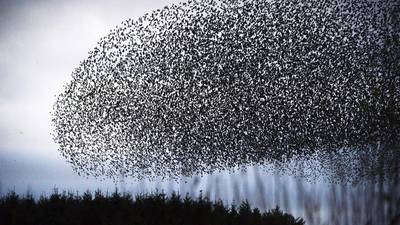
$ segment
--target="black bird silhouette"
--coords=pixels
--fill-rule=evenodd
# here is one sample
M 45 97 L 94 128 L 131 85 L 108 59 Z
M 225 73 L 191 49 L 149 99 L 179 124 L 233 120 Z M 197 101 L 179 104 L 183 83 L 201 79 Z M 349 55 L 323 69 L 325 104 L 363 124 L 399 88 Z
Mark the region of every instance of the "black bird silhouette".
M 72 80 L 58 98 L 54 108 L 55 141 L 60 145 L 60 151 L 77 170 L 86 175 L 116 177 L 122 174 L 138 178 L 159 176 L 170 177 L 210 172 L 242 165 L 277 163 L 282 165 L 294 158 L 306 161 L 316 154 L 322 160 L 330 160 L 334 154 L 344 154 L 348 164 L 353 166 L 365 155 L 369 155 L 368 161 L 390 160 L 387 170 L 398 171 L 399 154 L 396 147 L 399 140 L 400 116 L 399 29 L 396 23 L 400 8 L 398 3 L 385 1 L 319 0 L 304 1 L 296 0 L 269 1 L 259 0 L 199 0 L 166 7 L 143 16 L 136 21 L 129 19 L 100 40 L 97 46 L 72 74 Z M 376 148 L 376 154 L 363 154 Z M 394 150 L 388 151 L 390 145 Z

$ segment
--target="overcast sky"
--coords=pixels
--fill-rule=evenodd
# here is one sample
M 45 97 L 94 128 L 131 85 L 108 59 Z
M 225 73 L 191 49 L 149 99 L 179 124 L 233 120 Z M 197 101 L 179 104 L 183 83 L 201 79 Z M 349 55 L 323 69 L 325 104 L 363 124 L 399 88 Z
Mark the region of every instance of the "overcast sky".
M 148 1 L 144 0 L 124 1 L 2 1 L 0 7 L 0 149 L 2 153 L 11 151 L 26 154 L 33 151 L 37 154 L 52 154 L 57 146 L 53 142 L 51 137 L 50 114 L 56 95 L 60 93 L 64 84 L 70 79 L 71 72 L 77 67 L 80 61 L 87 57 L 87 53 L 94 48 L 101 37 L 106 35 L 112 28 L 129 18 L 136 18 L 147 12 L 178 1 L 168 0 Z
M 15 187 L 16 190 L 25 190 L 29 187 L 35 190 L 46 191 L 49 187 L 69 185 L 69 188 L 85 187 L 89 188 L 103 183 L 88 181 L 74 174 L 69 166 L 60 156 L 57 150 L 57 145 L 52 141 L 51 111 L 57 95 L 62 91 L 63 85 L 67 83 L 71 77 L 71 73 L 96 45 L 98 41 L 112 29 L 128 18 L 137 18 L 147 12 L 180 1 L 176 0 L 160 0 L 156 1 L 140 0 L 104 1 L 17 1 L 0 1 L 0 181 L 3 192 Z
M 29 189 L 37 195 L 50 192 L 53 187 L 57 187 L 63 190 L 80 190 L 101 188 L 112 190 L 115 186 L 114 182 L 89 179 L 77 176 L 57 151 L 58 146 L 52 141 L 51 111 L 57 95 L 62 91 L 63 87 L 71 78 L 71 73 L 96 45 L 100 38 L 107 35 L 109 31 L 126 19 L 131 18 L 135 19 L 147 12 L 174 3 L 178 4 L 179 0 L 160 0 L 156 1 L 142 0 L 84 1 L 80 0 L 70 1 L 0 1 L 0 193 L 5 193 L 9 190 L 15 189 L 18 193 L 24 193 Z M 188 179 L 189 185 L 183 180 L 178 183 L 168 184 L 170 189 L 179 190 L 182 194 L 194 186 L 191 182 L 197 185 L 197 189 L 214 189 L 214 193 L 218 192 L 215 184 L 223 184 L 220 191 L 227 196 L 233 196 L 233 187 L 240 185 L 242 191 L 239 195 L 243 197 L 253 196 L 256 200 L 259 196 L 248 192 L 254 184 L 252 179 L 243 179 L 238 174 L 236 178 L 241 182 L 232 184 L 236 176 L 217 175 L 203 178 L 199 181 L 195 179 Z M 152 188 L 159 187 L 159 183 L 138 182 L 140 183 L 129 183 L 119 188 L 148 190 Z M 273 188 L 270 184 L 276 181 L 269 175 L 262 173 L 266 187 Z M 251 177 L 254 171 L 250 171 L 245 177 Z
M 147 12 L 175 3 L 181 0 L 114 0 L 110 1 L 98 0 L 76 0 L 62 1 L 40 0 L 36 1 L 0 0 L 0 195 L 12 190 L 22 193 L 30 190 L 37 196 L 43 193 L 49 193 L 53 187 L 57 187 L 62 190 L 82 190 L 99 188 L 112 191 L 116 184 L 111 181 L 101 181 L 93 178 L 87 179 L 77 175 L 59 154 L 58 147 L 52 140 L 51 111 L 57 95 L 61 93 L 63 87 L 71 78 L 71 73 L 96 45 L 100 38 L 107 35 L 109 31 L 125 20 L 131 18 L 135 19 Z M 242 191 L 239 195 L 244 198 L 254 197 L 248 201 L 262 207 L 258 201 L 260 196 L 250 190 L 255 186 L 254 179 L 250 179 L 255 171 L 250 171 L 244 178 L 239 175 L 227 176 L 226 173 L 201 179 L 187 179 L 189 186 L 184 180 L 177 183 L 171 183 L 170 190 L 178 190 L 183 193 L 196 186 L 196 190 L 205 189 L 212 190 L 216 193 L 220 192 L 226 196 L 234 196 L 235 187 L 239 185 Z M 286 184 L 279 186 L 279 179 L 266 173 L 261 174 L 265 187 L 275 195 L 268 202 L 268 208 L 280 203 L 279 199 L 285 190 L 278 190 L 283 186 L 292 193 L 295 188 L 294 178 L 284 177 Z M 150 190 L 161 185 L 157 183 L 139 182 L 133 183 L 117 184 L 117 186 L 128 191 L 135 188 L 140 191 Z M 212 185 L 217 183 L 225 184 L 220 190 Z M 325 184 L 317 183 L 315 191 L 323 188 Z M 235 176 L 240 182 L 234 184 Z
M 150 1 L 146 0 L 116 1 L 78 1 L 18 1 L 0 2 L 0 192 L 4 193 L 13 189 L 20 193 L 24 193 L 29 189 L 37 195 L 50 192 L 53 187 L 57 187 L 62 190 L 113 189 L 116 185 L 111 181 L 103 181 L 83 178 L 74 173 L 71 168 L 60 155 L 57 150 L 58 146 L 52 141 L 51 111 L 57 95 L 61 93 L 64 85 L 71 79 L 71 73 L 96 45 L 100 38 L 107 35 L 109 31 L 126 19 L 137 18 L 147 12 L 180 1 L 176 0 L 166 0 Z M 191 188 L 190 182 L 199 182 L 188 178 L 189 186 L 184 181 L 172 184 L 171 189 L 179 189 L 182 193 L 187 188 Z M 140 188 L 149 190 L 160 185 L 156 182 L 144 182 Z M 198 184 L 200 189 L 214 181 L 215 177 L 211 176 Z M 138 188 L 136 183 L 126 182 L 126 189 Z
M 179 0 L 141 0 L 85 1 L 81 0 L 65 1 L 0 1 L 0 194 L 5 194 L 10 190 L 14 190 L 19 193 L 24 193 L 28 190 L 32 191 L 35 196 L 51 192 L 52 188 L 57 187 L 62 190 L 82 190 L 100 188 L 104 190 L 113 190 L 116 184 L 110 181 L 101 181 L 93 178 L 89 179 L 77 176 L 57 151 L 58 146 L 52 141 L 51 111 L 57 95 L 61 92 L 63 87 L 71 78 L 71 73 L 96 45 L 100 38 L 107 35 L 110 30 L 128 18 L 137 18 L 147 12 L 170 4 L 179 2 Z M 195 186 L 197 190 L 206 189 L 229 197 L 224 200 L 231 201 L 234 195 L 235 187 L 240 186 L 241 193 L 237 194 L 242 198 L 254 197 L 248 200 L 259 207 L 263 206 L 259 201 L 259 196 L 251 191 L 255 185 L 253 179 L 244 179 L 240 175 L 228 176 L 224 175 L 210 176 L 200 179 L 189 179 L 174 183 L 168 183 L 170 190 L 177 190 L 184 194 Z M 117 185 L 128 191 L 132 189 L 142 191 L 160 188 L 160 184 L 147 182 L 131 183 Z M 283 193 L 279 185 L 270 185 L 277 182 L 269 175 L 263 172 L 262 177 L 269 191 L 275 193 L 275 197 Z M 280 203 L 268 198 L 268 208 Z M 252 177 L 252 171 L 244 177 Z M 288 179 L 289 184 L 293 186 L 293 180 Z M 235 183 L 235 176 L 239 182 Z

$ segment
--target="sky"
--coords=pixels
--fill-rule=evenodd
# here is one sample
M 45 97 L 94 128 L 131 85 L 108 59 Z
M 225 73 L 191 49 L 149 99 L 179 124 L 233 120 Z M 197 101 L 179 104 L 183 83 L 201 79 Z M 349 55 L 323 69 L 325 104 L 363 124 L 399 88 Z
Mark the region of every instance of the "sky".
M 135 182 L 127 181 L 116 183 L 110 180 L 100 180 L 78 176 L 60 154 L 57 145 L 52 138 L 51 111 L 57 95 L 61 93 L 65 84 L 71 79 L 71 73 L 96 45 L 100 38 L 107 35 L 111 29 L 130 18 L 135 19 L 152 10 L 179 2 L 179 0 L 159 0 L 155 1 L 139 0 L 90 1 L 86 0 L 58 1 L 45 0 L 33 1 L 0 1 L 0 195 L 12 190 L 22 194 L 30 190 L 36 197 L 42 194 L 49 194 L 55 188 L 68 191 L 80 191 L 100 189 L 111 191 L 117 187 L 125 191 L 141 192 L 158 189 L 196 194 L 202 189 L 214 194 L 212 198 L 222 197 L 227 201 L 232 201 L 236 197 L 245 198 L 254 197 L 249 200 L 259 207 L 273 207 L 285 193 L 278 184 L 284 182 L 289 191 L 294 190 L 295 180 L 287 177 L 279 177 L 260 172 L 262 179 L 267 190 L 274 193 L 267 205 L 260 201 L 260 197 L 254 190 L 262 192 L 257 188 L 253 173 L 260 173 L 253 167 L 249 172 L 230 175 L 226 172 L 209 175 L 201 178 L 195 177 L 185 178 L 176 182 L 144 181 Z M 233 193 L 237 190 L 241 193 Z
M 140 0 L 89 1 L 85 0 L 61 1 L 0 1 L 0 196 L 13 190 L 20 194 L 31 192 L 37 197 L 51 193 L 54 188 L 61 190 L 82 192 L 88 189 L 93 190 L 98 188 L 104 191 L 111 191 L 116 188 L 137 193 L 158 190 L 186 192 L 196 195 L 202 190 L 215 193 L 212 198 L 222 198 L 226 201 L 233 201 L 234 197 L 247 198 L 252 195 L 256 204 L 258 196 L 250 194 L 255 180 L 242 179 L 251 176 L 251 173 L 227 175 L 227 173 L 210 175 L 200 178 L 195 177 L 187 178 L 174 182 L 127 181 L 116 183 L 110 180 L 101 180 L 81 177 L 74 173 L 71 167 L 57 151 L 58 147 L 52 138 L 51 111 L 57 95 L 61 93 L 65 84 L 71 79 L 71 73 L 96 45 L 100 38 L 107 35 L 109 31 L 129 18 L 136 19 L 145 13 L 180 1 L 178 0 L 160 0 L 156 1 Z M 262 176 L 268 185 L 276 181 L 263 172 Z M 234 195 L 232 186 L 239 187 L 240 191 Z M 259 201 L 257 207 L 268 206 Z M 271 201 L 269 207 L 274 207 Z
M 36 197 L 49 194 L 54 188 L 81 193 L 87 189 L 94 190 L 98 188 L 104 191 L 113 191 L 116 187 L 123 191 L 139 193 L 163 189 L 168 192 L 175 191 L 197 195 L 201 189 L 213 199 L 222 198 L 226 202 L 238 201 L 247 198 L 252 205 L 263 209 L 271 208 L 278 204 L 285 209 L 291 210 L 284 200 L 287 195 L 294 196 L 299 184 L 296 179 L 287 176 L 279 177 L 252 168 L 246 173 L 229 174 L 225 172 L 198 177 L 184 178 L 176 182 L 146 181 L 135 182 L 127 180 L 117 183 L 110 180 L 101 180 L 81 177 L 76 174 L 58 151 L 58 147 L 52 138 L 51 111 L 57 95 L 63 91 L 63 87 L 71 78 L 71 73 L 96 45 L 100 38 L 106 36 L 111 30 L 129 18 L 136 19 L 146 13 L 173 3 L 177 3 L 181 0 L 116 0 L 110 1 L 100 0 L 94 1 L 82 0 L 60 1 L 53 0 L 25 1 L 0 1 L 0 196 L 12 190 L 24 195 L 28 190 Z M 318 182 L 306 184 L 307 188 L 325 189 L 326 184 Z M 259 178 L 264 182 L 261 188 L 255 179 L 255 173 L 260 174 Z M 297 210 L 292 208 L 291 212 L 298 216 Z M 268 196 L 263 193 L 273 193 Z
M 124 1 L 46 1 L 0 1 L 0 193 L 6 193 L 11 190 L 21 193 L 32 191 L 36 196 L 50 193 L 54 187 L 63 190 L 81 190 L 101 188 L 103 190 L 112 190 L 116 187 L 128 190 L 133 189 L 151 190 L 155 188 L 167 188 L 185 192 L 195 184 L 197 190 L 204 188 L 216 179 L 225 179 L 211 175 L 200 180 L 192 178 L 166 184 L 159 182 L 127 182 L 115 184 L 112 180 L 98 180 L 94 178 L 86 178 L 78 176 L 57 150 L 58 146 L 52 139 L 51 111 L 57 95 L 61 93 L 65 84 L 71 79 L 71 73 L 96 45 L 100 38 L 107 35 L 109 31 L 130 18 L 135 19 L 152 10 L 162 8 L 166 5 L 180 2 L 177 0 L 166 0 L 150 1 L 144 0 Z
M 61 93 L 63 85 L 67 83 L 74 68 L 78 66 L 79 62 L 88 56 L 88 52 L 94 48 L 101 37 L 105 36 L 110 30 L 128 18 L 136 18 L 153 9 L 159 8 L 177 1 L 136 1 L 129 1 L 17 1 L 1 2 L 0 9 L 0 126 L 0 149 L 2 153 L 15 152 L 26 154 L 30 151 L 52 157 L 53 150 L 57 147 L 49 134 L 52 129 L 50 112 L 55 101 L 55 95 Z
M 145 13 L 180 1 L 168 0 L 148 1 L 144 0 L 96 1 L 50 1 L 45 0 L 35 1 L 20 1 L 0 1 L 0 181 L 3 192 L 12 189 L 22 192 L 28 189 L 46 192 L 52 187 L 88 188 L 99 186 L 113 187 L 113 183 L 87 179 L 77 176 L 60 155 L 52 138 L 51 111 L 57 95 L 62 92 L 63 87 L 71 78 L 71 73 L 96 45 L 98 41 L 110 31 L 126 19 L 139 17 Z
M 247 173 L 229 175 L 225 172 L 199 177 L 185 178 L 176 182 L 147 181 L 114 183 L 110 180 L 100 180 L 78 176 L 57 150 L 58 146 L 52 139 L 51 111 L 57 95 L 61 93 L 65 84 L 71 79 L 71 73 L 96 45 L 99 40 L 122 22 L 130 18 L 135 19 L 152 10 L 181 1 L 179 0 L 115 0 L 111 1 L 99 0 L 94 1 L 84 0 L 59 1 L 53 0 L 40 0 L 36 1 L 22 0 L 6 1 L 0 0 L 0 196 L 11 190 L 21 193 L 32 192 L 36 197 L 42 194 L 49 194 L 55 187 L 61 190 L 82 192 L 88 189 L 93 190 L 99 188 L 105 191 L 112 191 L 117 187 L 123 191 L 131 191 L 142 192 L 161 188 L 182 193 L 204 190 L 214 193 L 213 198 L 222 197 L 230 203 L 236 195 L 243 199 L 252 196 L 249 202 L 260 208 L 265 207 L 270 208 L 280 203 L 284 208 L 289 209 L 281 199 L 298 188 L 295 178 L 280 177 L 261 172 L 260 178 L 264 181 L 264 190 L 257 189 L 258 183 L 252 178 L 258 171 L 253 168 Z M 308 188 L 312 186 L 314 191 L 324 189 L 328 184 L 318 183 L 309 183 Z M 272 196 L 264 202 L 259 200 L 264 191 L 273 192 Z M 234 193 L 237 186 L 240 191 L 239 195 Z M 287 189 L 280 189 L 283 185 Z

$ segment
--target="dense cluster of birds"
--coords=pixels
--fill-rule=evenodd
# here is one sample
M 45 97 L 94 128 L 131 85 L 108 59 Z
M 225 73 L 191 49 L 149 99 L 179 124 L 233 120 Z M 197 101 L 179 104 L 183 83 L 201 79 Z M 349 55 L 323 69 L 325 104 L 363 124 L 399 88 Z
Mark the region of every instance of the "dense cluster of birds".
M 276 163 L 283 165 L 292 158 L 305 159 L 317 154 L 322 158 L 351 149 L 352 154 L 373 148 L 386 156 L 390 145 L 394 149 L 399 138 L 400 118 L 399 33 L 399 5 L 396 1 L 316 0 L 305 1 L 295 0 L 191 0 L 154 11 L 135 20 L 128 19 L 99 41 L 98 45 L 72 74 L 72 81 L 67 84 L 55 103 L 53 115 L 55 138 L 62 153 L 79 173 L 89 176 L 173 177 L 209 172 L 245 165 Z M 390 157 L 396 164 L 399 160 L 398 151 L 392 151 Z

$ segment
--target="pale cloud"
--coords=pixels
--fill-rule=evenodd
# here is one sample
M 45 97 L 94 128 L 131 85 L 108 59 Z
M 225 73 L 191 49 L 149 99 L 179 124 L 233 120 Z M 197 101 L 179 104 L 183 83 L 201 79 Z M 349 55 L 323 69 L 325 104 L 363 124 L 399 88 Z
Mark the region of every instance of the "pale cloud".
M 71 78 L 71 73 L 96 45 L 100 38 L 104 36 L 113 28 L 128 18 L 137 18 L 152 9 L 160 8 L 175 1 L 150 1 L 144 0 L 126 1 L 5 1 L 0 1 L 0 193 L 14 188 L 17 192 L 24 193 L 28 187 L 38 194 L 45 192 L 50 192 L 55 185 L 61 189 L 84 190 L 88 188 L 94 189 L 102 187 L 111 190 L 114 186 L 111 181 L 101 182 L 94 179 L 86 179 L 75 174 L 57 150 L 58 146 L 52 139 L 51 112 L 57 95 L 62 91 L 63 87 Z
M 53 141 L 50 134 L 52 130 L 50 112 L 57 95 L 62 91 L 62 87 L 67 83 L 74 68 L 78 66 L 80 61 L 84 59 L 89 51 L 94 48 L 101 37 L 106 35 L 113 28 L 128 18 L 137 18 L 147 12 L 178 1 L 152 1 L 139 0 L 135 1 L 22 1 L 11 3 L 1 3 L 3 16 L 0 17 L 0 143 L 0 153 L 6 151 L 21 151 L 29 154 L 34 149 L 43 153 L 50 152 L 54 153 L 57 147 Z

